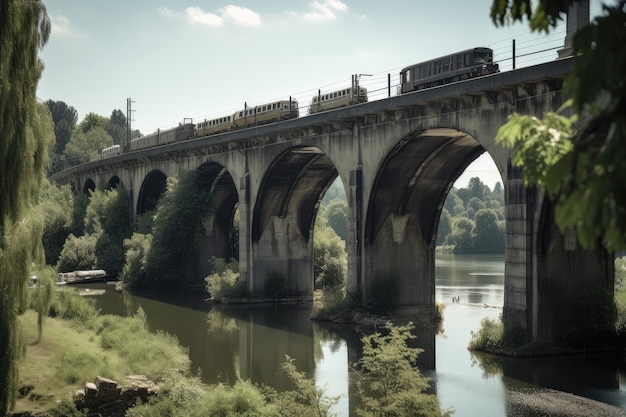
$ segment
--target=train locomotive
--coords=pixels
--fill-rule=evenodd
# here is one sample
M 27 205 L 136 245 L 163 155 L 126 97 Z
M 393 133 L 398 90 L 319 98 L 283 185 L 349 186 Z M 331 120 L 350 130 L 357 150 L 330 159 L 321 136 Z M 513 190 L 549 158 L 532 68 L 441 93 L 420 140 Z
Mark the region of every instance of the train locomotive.
M 186 122 L 172 129 L 165 130 L 131 140 L 130 151 L 135 151 L 143 149 L 226 132 L 237 129 L 277 122 L 299 117 L 298 101 L 289 98 L 251 107 L 246 106 L 233 114 L 211 119 L 206 119 L 195 124 Z M 493 62 L 493 50 L 483 47 L 477 47 L 409 66 L 400 71 L 400 84 L 399 93 L 404 94 L 437 86 L 495 73 L 499 71 L 499 65 Z M 326 93 L 320 92 L 311 98 L 308 114 L 311 114 L 368 102 L 367 89 L 359 86 L 354 80 L 352 86 Z M 102 159 L 120 155 L 122 150 L 118 144 L 102 150 Z
M 477 77 L 494 73 L 499 71 L 499 65 L 493 62 L 493 51 L 488 48 L 479 47 L 462 51 L 417 64 L 402 69 L 400 73 L 400 93 L 402 94 Z

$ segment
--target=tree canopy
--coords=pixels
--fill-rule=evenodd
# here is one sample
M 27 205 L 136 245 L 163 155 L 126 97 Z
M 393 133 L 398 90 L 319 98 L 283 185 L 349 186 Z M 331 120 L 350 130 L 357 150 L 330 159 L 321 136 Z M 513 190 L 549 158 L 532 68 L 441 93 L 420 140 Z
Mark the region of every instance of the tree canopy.
M 46 106 L 37 102 L 36 94 L 37 84 L 44 66 L 38 57 L 39 50 L 46 44 L 50 31 L 50 24 L 44 4 L 40 1 L 2 0 L 0 6 L 0 264 L 0 415 L 5 415 L 14 404 L 18 379 L 17 361 L 21 355 L 19 332 L 17 328 L 17 315 L 24 307 L 26 285 L 32 262 L 41 246 L 43 219 L 30 209 L 36 200 L 48 158 L 48 150 L 54 142 L 52 119 Z
M 623 79 L 626 72 L 626 51 L 623 47 L 626 43 L 626 0 L 621 0 L 613 5 L 603 5 L 603 12 L 574 36 L 572 70 L 566 81 L 566 87 L 571 97 L 571 109 L 575 112 L 572 118 L 550 112 L 542 121 L 515 113 L 500 130 L 495 141 L 509 147 L 515 147 L 517 151 L 513 161 L 514 165 L 523 167 L 524 178 L 527 184 L 541 186 L 555 204 L 556 223 L 561 229 L 576 228 L 580 243 L 589 249 L 601 242 L 608 250 L 626 250 L 626 183 L 623 179 L 626 169 L 626 86 Z M 570 5 L 580 2 L 575 0 L 539 1 L 536 9 L 532 10 L 530 0 L 493 0 L 491 16 L 496 26 L 528 18 L 531 29 L 548 32 Z

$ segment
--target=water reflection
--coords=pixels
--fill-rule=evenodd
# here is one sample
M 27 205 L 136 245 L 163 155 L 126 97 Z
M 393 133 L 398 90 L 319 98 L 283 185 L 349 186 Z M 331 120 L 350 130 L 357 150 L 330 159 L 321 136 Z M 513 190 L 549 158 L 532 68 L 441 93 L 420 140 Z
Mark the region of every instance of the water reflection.
M 355 374 L 352 368 L 361 355 L 360 339 L 365 330 L 357 327 L 314 322 L 309 319 L 311 306 L 305 305 L 239 307 L 212 305 L 205 302 L 200 293 L 170 293 L 164 294 L 152 292 L 116 293 L 111 285 L 91 288 L 105 288 L 105 293 L 97 298 L 97 306 L 106 314 L 133 315 L 140 306 L 145 312 L 150 330 L 161 330 L 177 336 L 181 344 L 189 349 L 192 371 L 199 371 L 205 383 L 231 383 L 241 378 L 283 389 L 293 388 L 281 368 L 287 354 L 294 359 L 297 368 L 316 380 L 318 386 L 325 386 L 329 396 L 343 396 L 334 410 L 339 416 L 354 416 L 358 403 Z M 525 387 L 543 387 L 571 392 L 626 409 L 625 365 L 619 358 L 571 357 L 559 358 L 509 359 L 472 354 L 466 349 L 472 332 L 478 329 L 483 318 L 497 318 L 502 311 L 504 275 L 503 256 L 458 256 L 449 255 L 436 258 L 437 287 L 435 297 L 445 304 L 443 327 L 439 329 L 429 326 L 419 326 L 415 346 L 424 349 L 419 364 L 424 373 L 433 379 L 434 387 L 443 408 L 455 408 L 454 416 L 496 416 L 535 417 L 511 400 L 511 393 Z M 461 298 L 459 303 L 451 303 L 452 296 Z

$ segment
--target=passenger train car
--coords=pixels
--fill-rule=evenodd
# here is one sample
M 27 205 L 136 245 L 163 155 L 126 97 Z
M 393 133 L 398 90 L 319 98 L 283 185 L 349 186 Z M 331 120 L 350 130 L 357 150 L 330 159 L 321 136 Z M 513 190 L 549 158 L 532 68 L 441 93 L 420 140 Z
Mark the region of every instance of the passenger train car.
M 299 112 L 297 100 L 290 99 L 268 103 L 252 107 L 247 107 L 230 115 L 214 119 L 206 120 L 198 123 L 196 127 L 196 136 L 205 136 L 225 132 L 237 128 L 241 128 L 265 124 L 299 117 Z
M 309 114 L 312 114 L 323 111 L 367 102 L 367 89 L 362 87 L 350 87 L 324 94 L 319 93 L 311 99 Z
M 130 150 L 133 151 L 216 134 L 230 131 L 236 129 L 276 122 L 299 117 L 298 101 L 291 99 L 281 100 L 252 107 L 247 107 L 232 114 L 213 119 L 206 119 L 196 124 L 184 123 L 175 128 L 162 131 L 131 140 Z M 498 64 L 493 62 L 493 52 L 490 48 L 477 47 L 441 57 L 404 68 L 400 73 L 400 94 L 407 93 L 449 83 L 499 72 Z M 310 100 L 309 114 L 367 102 L 367 89 L 356 85 L 324 94 L 319 93 Z M 102 150 L 102 158 L 112 157 L 121 154 L 121 149 L 119 144 Z
M 172 143 L 187 140 L 194 137 L 195 133 L 195 127 L 193 123 L 185 123 L 171 129 L 161 131 L 159 128 L 155 133 L 137 138 L 131 140 L 130 149 L 132 151 L 169 144 Z
M 120 145 L 114 145 L 106 148 L 101 151 L 101 157 L 103 158 L 107 158 L 119 155 L 121 154 L 121 149 Z
M 493 51 L 488 48 L 473 48 L 445 56 L 407 67 L 401 70 L 400 75 L 400 92 L 401 94 L 476 77 L 491 74 L 499 71 L 499 65 L 493 62 Z

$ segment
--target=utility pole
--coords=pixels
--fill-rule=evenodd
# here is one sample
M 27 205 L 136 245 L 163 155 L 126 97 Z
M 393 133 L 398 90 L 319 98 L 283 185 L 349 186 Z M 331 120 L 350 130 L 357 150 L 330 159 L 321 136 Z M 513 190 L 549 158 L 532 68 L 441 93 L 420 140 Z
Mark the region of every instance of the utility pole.
M 127 99 L 127 129 L 126 142 L 123 148 L 123 153 L 127 153 L 130 152 L 131 148 L 131 135 L 132 131 L 131 127 L 131 123 L 133 120 L 132 118 L 134 110 L 132 108 L 132 103 L 134 103 L 134 101 L 132 101 L 130 97 L 128 98 Z

